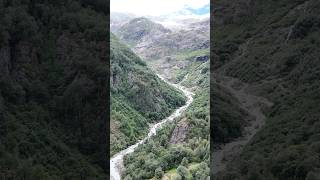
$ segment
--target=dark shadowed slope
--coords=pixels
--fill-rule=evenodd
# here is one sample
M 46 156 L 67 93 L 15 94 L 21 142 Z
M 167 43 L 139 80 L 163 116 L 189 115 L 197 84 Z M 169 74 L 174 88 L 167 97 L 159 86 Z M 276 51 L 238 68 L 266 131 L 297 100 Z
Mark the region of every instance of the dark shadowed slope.
M 106 87 L 108 74 L 107 51 L 107 14 L 99 8 L 108 6 L 105 2 L 91 1 L 90 3 L 85 1 L 17 1 L 0 1 L 0 132 L 0 173 L 18 178 L 31 179 L 105 179 L 107 174 L 106 145 L 106 125 L 107 101 L 108 93 Z
M 314 0 L 288 1 L 290 0 L 271 1 L 223 0 L 215 3 L 214 11 L 216 15 L 213 33 L 214 45 L 213 52 L 215 59 L 212 65 L 216 73 L 236 78 L 249 85 L 247 92 L 257 96 L 265 97 L 274 103 L 271 109 L 265 111 L 266 123 L 244 148 L 241 154 L 231 163 L 227 166 L 227 170 L 214 178 L 219 179 L 227 178 L 232 179 L 238 178 L 243 179 L 314 179 L 319 171 L 320 164 L 319 157 L 319 128 L 320 122 L 319 105 L 320 76 L 319 51 L 320 45 L 319 32 L 319 1 Z

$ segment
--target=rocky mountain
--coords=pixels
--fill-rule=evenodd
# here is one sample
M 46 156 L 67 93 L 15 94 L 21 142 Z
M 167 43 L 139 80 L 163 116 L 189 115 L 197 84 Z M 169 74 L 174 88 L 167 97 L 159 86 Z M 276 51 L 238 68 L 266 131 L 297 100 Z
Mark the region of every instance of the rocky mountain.
M 217 75 L 236 79 L 246 84 L 245 92 L 255 97 L 264 98 L 274 103 L 272 107 L 266 108 L 260 104 L 256 104 L 266 117 L 265 123 L 238 155 L 231 159 L 225 170 L 215 175 L 215 179 L 273 179 L 277 180 L 292 179 L 317 179 L 319 172 L 319 134 L 318 127 L 320 123 L 319 118 L 319 79 L 319 47 L 320 43 L 319 34 L 319 1 L 313 0 L 304 0 L 296 1 L 282 0 L 276 1 L 224 0 L 215 2 L 213 10 L 214 17 L 213 22 L 215 27 L 212 31 L 214 41 L 213 54 L 214 59 L 211 66 Z
M 201 49 L 205 49 L 209 48 L 209 27 L 208 29 L 209 24 L 206 26 L 202 26 L 206 28 L 204 29 L 200 28 L 196 29 L 190 29 L 175 31 L 171 33 L 166 34 L 151 41 L 146 41 L 135 46 L 135 51 L 143 57 L 147 59 L 158 59 L 162 57 L 169 56 L 176 53 L 183 51 L 193 51 Z
M 138 141 L 140 139 L 145 136 L 148 131 L 149 124 L 160 120 L 169 115 L 177 107 L 183 106 L 181 105 L 185 103 L 185 98 L 180 91 L 175 90 L 157 77 L 146 65 L 144 61 L 143 61 L 129 49 L 129 47 L 121 43 L 115 35 L 111 34 L 111 78 L 111 95 L 112 99 L 111 104 L 111 155 Z
M 127 23 L 134 18 L 136 18 L 136 15 L 128 13 L 111 12 L 110 15 L 110 28 L 111 32 L 115 33 L 116 32 L 118 31 L 120 27 Z
M 175 123 L 170 123 L 157 132 L 157 135 L 143 145 L 138 147 L 134 152 L 126 157 L 124 164 L 126 169 L 124 173 L 125 178 L 131 179 L 170 178 L 178 178 L 182 176 L 180 170 L 181 168 L 185 170 L 184 177 L 196 179 L 204 179 L 209 178 L 210 149 L 209 136 L 210 127 L 209 122 L 209 65 L 210 61 L 209 52 L 209 20 L 202 22 L 197 22 L 188 28 L 177 31 L 171 31 L 160 36 L 152 37 L 146 35 L 141 42 L 131 47 L 137 54 L 144 59 L 151 69 L 167 78 L 188 88 L 192 89 L 195 94 L 193 103 L 187 109 L 181 118 L 177 118 Z M 123 38 L 121 42 L 127 42 Z
M 145 59 L 149 60 L 152 59 L 158 59 L 167 56 L 183 51 L 205 49 L 209 49 L 209 21 L 208 19 L 198 22 L 194 22 L 189 25 L 183 29 L 175 30 L 171 30 L 165 27 L 146 18 L 136 18 L 122 26 L 116 33 L 123 42 L 130 44 L 135 52 Z
M 108 25 L 106 21 L 108 15 L 105 9 L 108 5 L 103 1 L 29 1 L 17 0 L 15 1 L 0 1 L 0 8 L 0 75 L 0 172 L 2 177 L 14 179 L 106 179 L 108 170 L 106 153 L 107 149 L 106 137 L 107 138 L 106 124 L 108 92 L 106 86 L 108 79 L 107 29 Z
M 138 17 L 140 18 L 135 18 L 126 23 L 122 26 L 119 29 L 116 33 L 119 38 L 130 45 L 135 46 L 146 41 L 153 41 L 154 39 L 158 39 L 163 36 L 163 35 L 171 32 L 170 30 L 164 27 L 160 24 L 154 22 L 148 19 L 143 17 Z
M 168 28 L 174 31 L 175 30 L 179 30 L 188 28 L 189 25 L 193 23 L 197 23 L 198 22 L 207 20 L 205 19 L 209 19 L 209 15 L 201 15 L 197 16 L 192 13 L 175 12 L 177 13 L 172 13 L 167 15 L 157 16 L 145 16 L 149 19 L 155 22 L 159 23 Z

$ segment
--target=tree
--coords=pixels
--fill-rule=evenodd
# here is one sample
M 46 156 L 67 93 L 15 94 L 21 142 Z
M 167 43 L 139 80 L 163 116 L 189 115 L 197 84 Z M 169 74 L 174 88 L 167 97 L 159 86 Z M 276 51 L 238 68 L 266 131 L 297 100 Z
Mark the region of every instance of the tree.
M 157 179 L 161 179 L 163 177 L 164 173 L 161 167 L 158 167 L 155 171 L 155 176 Z
M 132 180 L 132 177 L 129 175 L 128 175 L 123 179 L 126 180 Z
M 178 174 L 181 176 L 182 180 L 187 179 L 189 173 L 187 168 L 185 166 L 181 166 L 181 164 L 177 169 Z
M 208 167 L 208 165 L 204 162 L 201 163 L 201 164 L 194 169 L 193 169 L 189 172 L 191 173 L 193 178 L 198 179 L 205 179 L 209 176 L 210 170 Z
M 182 180 L 182 177 L 178 174 L 172 179 L 175 180 Z
M 188 164 L 189 163 L 187 158 L 185 157 L 184 157 L 181 162 L 181 165 L 186 167 Z
M 317 173 L 317 172 L 310 171 L 307 175 L 306 180 L 319 180 L 320 178 L 319 179 L 320 175 L 320 172 Z
M 205 180 L 207 177 L 207 175 L 200 171 L 196 172 L 194 177 L 197 179 Z
M 166 146 L 168 142 L 168 137 L 164 134 L 162 134 L 160 138 L 160 142 L 161 146 Z

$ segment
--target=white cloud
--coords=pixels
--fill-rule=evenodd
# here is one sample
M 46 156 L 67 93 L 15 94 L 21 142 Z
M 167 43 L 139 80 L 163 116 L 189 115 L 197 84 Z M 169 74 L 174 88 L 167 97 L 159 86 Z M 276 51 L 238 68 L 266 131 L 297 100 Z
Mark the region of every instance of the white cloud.
M 156 16 L 163 15 L 179 11 L 183 9 L 186 6 L 190 7 L 195 9 L 200 8 L 210 3 L 210 0 L 111 0 L 110 3 L 111 7 L 111 12 L 118 12 L 131 13 L 142 16 L 150 15 L 151 16 Z

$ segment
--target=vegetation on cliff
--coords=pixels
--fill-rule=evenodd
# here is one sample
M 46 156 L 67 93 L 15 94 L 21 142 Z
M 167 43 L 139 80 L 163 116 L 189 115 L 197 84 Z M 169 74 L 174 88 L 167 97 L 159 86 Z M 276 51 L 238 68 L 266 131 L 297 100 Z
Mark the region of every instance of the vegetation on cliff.
M 146 142 L 146 144 L 138 146 L 134 153 L 128 155 L 125 159 L 125 177 L 128 179 L 160 179 L 163 177 L 169 178 L 206 179 L 209 177 L 210 149 L 209 130 L 210 132 L 209 117 L 209 59 L 206 58 L 204 61 L 197 61 L 196 57 L 208 57 L 208 48 L 207 50 L 187 51 L 172 56 L 169 63 L 173 66 L 180 61 L 188 62 L 188 65 L 176 71 L 171 70 L 173 73 L 173 79 L 177 82 L 189 88 L 194 88 L 195 93 L 194 100 L 183 115 L 175 120 L 175 123 L 169 124 L 158 131 L 156 136 Z M 180 125 L 186 127 L 186 129 L 179 131 Z
M 139 57 L 132 52 L 127 46 L 123 44 L 111 33 L 111 95 L 112 99 L 111 104 L 111 154 L 113 154 L 136 142 L 144 137 L 148 131 L 150 123 L 153 123 L 165 118 L 178 107 L 182 106 L 185 102 L 185 98 L 183 94 L 167 84 L 154 74 Z
M 107 174 L 106 143 L 106 121 L 108 92 L 106 84 L 108 80 L 107 41 L 107 12 L 101 7 L 109 7 L 106 1 L 66 1 L 62 0 L 52 1 L 31 1 L 15 0 L 15 1 L 0 1 L 0 124 L 0 173 L 6 176 L 27 179 L 105 179 Z

